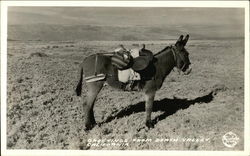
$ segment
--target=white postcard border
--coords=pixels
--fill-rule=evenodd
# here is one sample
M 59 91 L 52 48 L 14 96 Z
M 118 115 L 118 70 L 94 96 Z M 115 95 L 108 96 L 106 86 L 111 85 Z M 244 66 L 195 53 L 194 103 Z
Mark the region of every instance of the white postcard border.
M 164 155 L 168 154 L 173 155 L 200 155 L 204 156 L 215 155 L 224 155 L 231 156 L 236 155 L 243 156 L 250 155 L 250 129 L 249 114 L 250 110 L 249 103 L 249 1 L 1 1 L 1 151 L 2 155 L 14 156 L 15 155 L 22 156 L 37 155 L 58 155 L 62 156 L 87 155 L 138 155 Z M 50 6 L 81 7 L 79 6 L 86 7 L 210 7 L 233 8 L 245 8 L 245 62 L 244 66 L 245 70 L 245 77 L 244 82 L 245 88 L 244 92 L 245 96 L 244 102 L 245 102 L 244 108 L 245 112 L 244 119 L 244 151 L 169 151 L 147 150 L 140 151 L 130 150 L 123 151 L 117 150 L 100 150 L 96 151 L 92 150 L 87 150 L 83 151 L 79 150 L 7 150 L 6 141 L 7 138 L 6 133 L 6 127 L 7 96 L 7 29 L 7 8 L 10 6 Z

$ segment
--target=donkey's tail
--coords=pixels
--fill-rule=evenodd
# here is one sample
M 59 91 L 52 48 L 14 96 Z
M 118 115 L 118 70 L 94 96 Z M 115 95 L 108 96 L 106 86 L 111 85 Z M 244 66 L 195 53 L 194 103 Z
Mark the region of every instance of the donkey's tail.
M 77 86 L 75 90 L 77 96 L 80 96 L 82 91 L 82 87 L 83 75 L 83 67 L 81 63 L 79 71 L 80 75 L 79 76 L 79 80 Z

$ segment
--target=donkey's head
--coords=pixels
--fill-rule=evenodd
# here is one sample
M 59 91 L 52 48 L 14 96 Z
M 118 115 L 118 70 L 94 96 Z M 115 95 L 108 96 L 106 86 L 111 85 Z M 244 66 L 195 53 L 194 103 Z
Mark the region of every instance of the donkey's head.
M 176 66 L 180 72 L 181 70 L 185 75 L 186 73 L 186 75 L 190 73 L 192 69 L 190 67 L 191 63 L 189 59 L 189 54 L 187 50 L 186 51 L 185 46 L 189 38 L 189 35 L 186 35 L 185 39 L 183 39 L 183 35 L 181 35 L 175 44 L 175 46 L 173 46 L 173 53 L 175 58 L 176 64 Z

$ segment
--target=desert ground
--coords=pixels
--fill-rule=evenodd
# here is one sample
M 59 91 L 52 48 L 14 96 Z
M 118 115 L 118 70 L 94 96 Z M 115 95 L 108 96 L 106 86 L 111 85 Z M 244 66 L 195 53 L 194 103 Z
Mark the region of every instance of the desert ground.
M 244 150 L 244 40 L 222 40 L 190 40 L 185 48 L 189 51 L 193 70 L 190 75 L 179 75 L 177 71 L 172 71 L 166 78 L 162 87 L 156 94 L 152 118 L 156 123 L 153 129 L 145 129 L 144 94 L 137 92 L 124 92 L 105 86 L 100 93 L 94 107 L 94 112 L 98 125 L 88 132 L 84 132 L 84 108 L 83 103 L 86 91 L 85 84 L 83 84 L 83 93 L 81 97 L 75 95 L 74 90 L 78 80 L 78 67 L 82 60 L 87 56 L 98 52 L 111 51 L 121 43 L 130 48 L 137 44 L 145 43 L 147 48 L 155 53 L 167 46 L 171 45 L 175 41 L 119 42 L 120 41 L 100 42 L 70 41 L 66 42 L 52 41 L 48 42 L 38 41 L 8 41 L 7 80 L 7 149 L 40 149 L 105 150 L 184 150 Z M 222 137 L 228 132 L 234 132 L 239 138 L 237 145 L 232 148 L 226 147 L 222 142 Z M 95 144 L 107 140 L 118 144 Z

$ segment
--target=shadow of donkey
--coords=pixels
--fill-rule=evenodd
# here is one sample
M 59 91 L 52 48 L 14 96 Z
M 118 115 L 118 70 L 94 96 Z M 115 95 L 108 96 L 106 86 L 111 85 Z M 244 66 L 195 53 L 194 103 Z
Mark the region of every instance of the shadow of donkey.
M 213 92 L 210 92 L 210 93 L 204 96 L 189 100 L 187 99 L 180 99 L 176 98 L 172 99 L 165 98 L 161 100 L 157 101 L 154 101 L 153 108 L 153 109 L 154 112 L 161 111 L 165 112 L 161 114 L 160 115 L 155 117 L 156 118 L 152 120 L 153 122 L 153 124 L 155 124 L 160 121 L 182 109 L 187 109 L 188 107 L 197 103 L 208 103 L 212 101 L 214 97 L 213 94 Z M 134 105 L 131 105 L 123 109 L 113 116 L 109 116 L 105 121 L 100 124 L 101 125 L 105 123 L 111 122 L 112 120 L 122 118 L 126 116 L 128 116 L 134 113 L 144 112 L 145 110 L 145 102 L 140 102 Z

